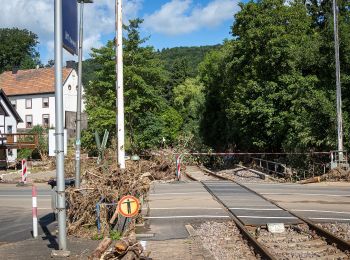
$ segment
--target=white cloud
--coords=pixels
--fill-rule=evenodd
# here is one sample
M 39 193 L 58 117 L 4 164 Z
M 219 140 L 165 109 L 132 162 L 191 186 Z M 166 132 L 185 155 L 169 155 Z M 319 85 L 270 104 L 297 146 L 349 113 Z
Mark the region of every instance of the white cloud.
M 172 0 L 165 4 L 157 11 L 144 17 L 145 21 L 144 25 L 146 29 L 160 33 L 171 35 L 176 35 L 189 33 L 205 27 L 214 27 L 229 19 L 233 19 L 233 14 L 239 10 L 238 4 L 239 0 L 213 0 L 205 6 L 194 6 L 192 0 Z
M 11 28 L 13 27 L 24 28 L 32 31 L 38 35 L 41 47 L 44 47 L 47 51 L 46 57 L 41 57 L 45 63 L 49 59 L 54 57 L 53 32 L 54 34 L 54 0 L 1 0 L 0 17 L 0 28 L 8 27 Z M 102 44 L 102 37 L 110 34 L 115 31 L 115 0 L 95 0 L 93 4 L 86 4 L 84 10 L 84 56 L 87 57 L 91 47 L 100 47 Z M 129 0 L 124 2 L 123 11 L 124 9 L 124 21 L 136 17 L 142 5 L 143 0 Z M 72 56 L 65 54 L 65 59 L 72 59 Z

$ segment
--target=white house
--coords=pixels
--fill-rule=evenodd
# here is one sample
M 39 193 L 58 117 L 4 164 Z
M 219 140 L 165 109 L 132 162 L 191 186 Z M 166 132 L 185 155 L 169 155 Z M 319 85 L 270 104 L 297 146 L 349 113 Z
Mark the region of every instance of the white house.
M 17 132 L 17 125 L 23 121 L 17 112 L 12 105 L 10 101 L 2 89 L 0 89 L 0 166 L 4 166 L 8 162 L 12 162 L 16 160 L 17 156 L 17 149 L 8 149 L 7 138 L 4 134 L 11 134 Z
M 18 130 L 22 132 L 36 125 L 41 125 L 45 127 L 55 127 L 55 83 L 54 68 L 37 68 L 39 69 L 19 70 L 8 71 L 0 74 L 0 86 L 9 98 L 13 106 L 24 121 L 18 124 Z M 77 72 L 72 68 L 65 67 L 67 68 L 63 68 L 63 103 L 65 128 L 68 128 L 68 132 L 75 133 L 71 123 L 67 123 L 67 119 L 72 120 L 73 114 L 75 118 L 77 106 L 77 89 L 78 81 Z M 84 102 L 82 102 L 82 111 L 84 111 Z

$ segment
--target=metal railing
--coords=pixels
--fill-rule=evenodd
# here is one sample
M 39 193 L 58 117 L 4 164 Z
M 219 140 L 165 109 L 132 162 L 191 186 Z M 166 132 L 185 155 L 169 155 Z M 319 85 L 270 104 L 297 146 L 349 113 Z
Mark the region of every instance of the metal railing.
M 272 173 L 283 176 L 290 176 L 292 175 L 291 171 L 285 164 L 267 160 L 259 158 L 251 158 L 256 167 L 269 173 L 273 172 Z

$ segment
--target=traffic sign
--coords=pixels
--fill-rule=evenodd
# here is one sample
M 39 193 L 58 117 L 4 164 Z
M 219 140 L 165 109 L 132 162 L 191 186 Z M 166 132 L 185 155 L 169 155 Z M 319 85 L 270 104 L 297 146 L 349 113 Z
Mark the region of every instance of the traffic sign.
M 64 48 L 73 55 L 77 54 L 78 46 L 78 22 L 77 1 L 75 0 L 62 0 L 62 14 L 63 22 L 62 20 L 63 46 Z
M 131 218 L 132 217 L 137 215 L 139 211 L 140 206 L 140 202 L 139 201 L 136 197 L 128 195 L 128 196 L 121 197 L 123 198 L 119 201 L 118 206 L 118 212 L 125 217 Z

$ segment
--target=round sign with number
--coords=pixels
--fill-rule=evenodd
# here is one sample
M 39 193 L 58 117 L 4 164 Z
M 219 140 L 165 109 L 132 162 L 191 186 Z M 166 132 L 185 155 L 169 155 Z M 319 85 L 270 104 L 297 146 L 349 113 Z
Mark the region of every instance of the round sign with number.
M 125 217 L 131 218 L 132 217 L 137 215 L 139 211 L 140 207 L 140 203 L 138 199 L 136 197 L 128 195 L 129 196 L 124 196 L 118 203 L 118 212 Z

